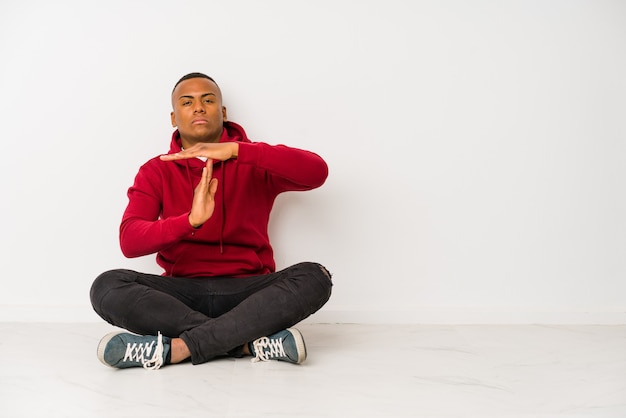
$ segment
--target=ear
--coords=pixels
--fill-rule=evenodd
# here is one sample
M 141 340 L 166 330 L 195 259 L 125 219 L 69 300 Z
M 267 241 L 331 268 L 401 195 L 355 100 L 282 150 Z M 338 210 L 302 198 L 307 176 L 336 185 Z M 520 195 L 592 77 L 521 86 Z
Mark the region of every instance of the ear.
M 171 121 L 172 127 L 177 127 L 176 119 L 175 116 L 174 112 L 171 112 Z
M 222 112 L 223 120 L 226 121 L 227 121 L 227 108 L 224 106 L 222 106 Z

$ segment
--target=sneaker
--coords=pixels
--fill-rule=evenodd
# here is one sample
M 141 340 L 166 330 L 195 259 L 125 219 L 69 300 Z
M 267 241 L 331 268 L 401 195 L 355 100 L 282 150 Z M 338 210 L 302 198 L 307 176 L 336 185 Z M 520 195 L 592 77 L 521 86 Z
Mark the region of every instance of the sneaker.
M 281 361 L 285 361 L 297 364 L 304 362 L 307 356 L 305 343 L 300 331 L 294 328 L 289 328 L 274 334 L 257 339 L 250 344 L 251 352 L 254 357 L 251 362 L 275 360 Z
M 121 332 L 112 332 L 103 337 L 98 345 L 97 354 L 100 361 L 104 364 L 111 367 L 118 368 L 141 367 L 154 370 L 158 369 L 164 364 L 170 349 L 170 338 L 162 336 L 160 332 L 155 336 L 142 336 Z

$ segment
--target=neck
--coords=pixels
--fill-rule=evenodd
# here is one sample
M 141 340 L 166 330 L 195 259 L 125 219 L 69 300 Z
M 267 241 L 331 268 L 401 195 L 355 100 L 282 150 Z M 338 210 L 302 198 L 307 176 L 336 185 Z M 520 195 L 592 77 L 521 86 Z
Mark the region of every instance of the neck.
M 221 131 L 220 134 L 214 137 L 201 138 L 199 139 L 183 137 L 181 134 L 181 142 L 183 149 L 187 149 L 199 143 L 219 143 L 221 138 Z

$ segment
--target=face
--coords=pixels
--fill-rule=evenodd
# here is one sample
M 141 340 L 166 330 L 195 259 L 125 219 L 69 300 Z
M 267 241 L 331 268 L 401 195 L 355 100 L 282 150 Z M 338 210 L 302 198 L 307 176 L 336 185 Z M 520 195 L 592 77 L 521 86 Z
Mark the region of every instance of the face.
M 172 126 L 178 128 L 184 148 L 188 148 L 199 142 L 219 142 L 223 127 L 223 123 L 226 119 L 226 108 L 222 106 L 222 99 L 219 87 L 210 80 L 203 78 L 193 78 L 181 82 L 172 93 L 172 107 L 171 118 Z

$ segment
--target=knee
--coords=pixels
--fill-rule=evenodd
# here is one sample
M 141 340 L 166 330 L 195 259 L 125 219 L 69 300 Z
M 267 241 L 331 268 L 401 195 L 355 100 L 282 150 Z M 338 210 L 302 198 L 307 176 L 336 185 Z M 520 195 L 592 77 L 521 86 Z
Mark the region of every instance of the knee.
M 321 300 L 325 303 L 330 297 L 333 285 L 332 280 L 332 275 L 326 267 L 318 263 L 312 262 L 305 262 L 298 265 L 296 265 L 304 271 L 305 271 L 311 286 L 319 296 Z
M 318 263 L 307 263 L 312 272 L 312 274 L 316 276 L 317 279 L 329 288 L 332 287 L 332 275 L 326 267 Z
M 92 284 L 90 291 L 90 299 L 94 310 L 99 313 L 103 298 L 113 289 L 120 286 L 121 284 L 128 283 L 129 270 L 110 270 L 99 275 Z
M 300 268 L 319 278 L 331 283 L 332 285 L 332 275 L 327 268 L 320 264 L 315 262 L 303 262 L 296 265 L 296 267 Z

